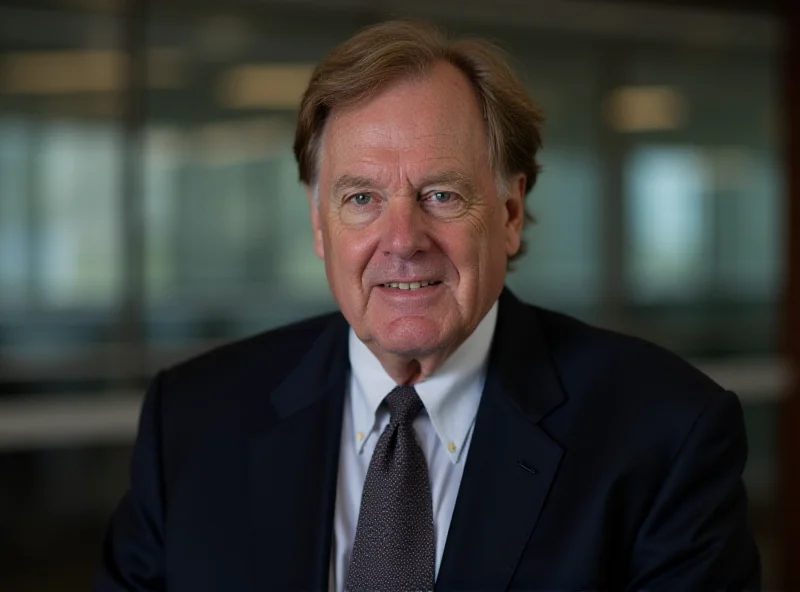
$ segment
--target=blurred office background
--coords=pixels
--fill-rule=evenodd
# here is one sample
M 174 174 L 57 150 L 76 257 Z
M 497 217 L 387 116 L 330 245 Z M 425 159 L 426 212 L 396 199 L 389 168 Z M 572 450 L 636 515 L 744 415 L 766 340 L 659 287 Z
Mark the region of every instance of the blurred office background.
M 521 297 L 603 325 L 644 336 L 681 353 L 742 397 L 752 449 L 745 476 L 751 497 L 753 524 L 764 554 L 766 585 L 777 587 L 777 413 L 791 386 L 781 344 L 786 259 L 787 161 L 784 154 L 783 53 L 787 34 L 780 2 L 645 2 L 469 0 L 317 0 L 182 1 L 172 0 L 0 0 L 0 591 L 85 590 L 96 564 L 105 520 L 126 486 L 128 459 L 143 388 L 154 371 L 213 345 L 333 308 L 322 266 L 313 253 L 307 207 L 291 152 L 297 104 L 313 64 L 362 26 L 392 16 L 429 17 L 455 33 L 487 36 L 507 48 L 548 117 L 541 180 L 529 200 L 539 223 L 528 230 L 529 252 L 508 281 Z

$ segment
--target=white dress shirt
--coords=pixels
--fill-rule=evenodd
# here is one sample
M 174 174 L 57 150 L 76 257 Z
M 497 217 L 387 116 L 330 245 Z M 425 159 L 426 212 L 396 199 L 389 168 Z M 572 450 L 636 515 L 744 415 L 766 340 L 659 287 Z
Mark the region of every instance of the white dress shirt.
M 497 320 L 496 302 L 476 329 L 432 376 L 415 386 L 425 408 L 414 421 L 413 427 L 428 464 L 432 496 L 436 552 L 436 575 L 439 568 L 465 464 L 473 427 L 485 379 L 489 351 Z M 344 409 L 335 512 L 330 584 L 330 590 L 343 591 L 358 522 L 363 487 L 370 461 L 378 439 L 389 422 L 389 411 L 380 405 L 387 394 L 397 385 L 370 350 L 350 328 L 349 341 L 349 356 L 351 371 Z

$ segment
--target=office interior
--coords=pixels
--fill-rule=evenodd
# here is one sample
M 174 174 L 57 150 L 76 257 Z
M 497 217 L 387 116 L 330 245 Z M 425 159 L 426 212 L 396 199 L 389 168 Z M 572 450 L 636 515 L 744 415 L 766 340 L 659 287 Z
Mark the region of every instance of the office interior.
M 744 475 L 750 498 L 752 524 L 762 552 L 765 589 L 791 589 L 800 576 L 787 567 L 800 544 L 800 513 L 790 499 L 800 499 L 800 482 L 791 476 L 800 452 L 800 417 L 792 371 L 800 357 L 787 328 L 800 324 L 799 264 L 800 198 L 799 2 L 763 1 L 440 0 L 202 0 L 0 0 L 0 591 L 86 590 L 97 565 L 106 520 L 128 483 L 128 463 L 144 388 L 157 370 L 222 343 L 335 308 L 321 263 L 314 253 L 306 199 L 291 152 L 298 103 L 315 62 L 362 27 L 386 18 L 430 19 L 454 34 L 487 37 L 505 49 L 546 116 L 541 178 L 528 200 L 537 222 L 525 231 L 529 249 L 508 277 L 508 286 L 523 299 L 672 348 L 741 397 L 751 450 Z

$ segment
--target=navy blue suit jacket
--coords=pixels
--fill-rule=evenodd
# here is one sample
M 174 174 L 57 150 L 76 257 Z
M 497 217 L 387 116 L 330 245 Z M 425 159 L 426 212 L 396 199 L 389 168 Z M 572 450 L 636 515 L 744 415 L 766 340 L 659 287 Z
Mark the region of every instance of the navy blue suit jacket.
M 673 354 L 645 342 L 592 327 L 565 316 L 521 303 L 506 290 L 501 298 L 486 382 L 436 586 L 437 590 L 598 590 L 699 591 L 759 589 L 759 557 L 747 525 L 747 503 L 741 475 L 747 452 L 740 401 Z M 146 396 L 132 462 L 131 485 L 110 522 L 95 591 L 239 592 L 327 589 L 344 393 L 348 374 L 347 323 L 338 313 L 273 331 L 222 348 L 158 374 Z

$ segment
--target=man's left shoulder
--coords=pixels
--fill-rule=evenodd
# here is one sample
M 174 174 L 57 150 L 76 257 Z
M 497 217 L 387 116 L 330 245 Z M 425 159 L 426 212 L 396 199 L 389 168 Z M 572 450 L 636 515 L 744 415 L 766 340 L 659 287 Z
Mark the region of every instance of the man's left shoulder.
M 568 396 L 574 399 L 586 397 L 601 398 L 609 403 L 648 410 L 655 413 L 662 412 L 695 415 L 714 402 L 733 395 L 681 356 L 648 340 L 593 325 L 564 314 L 534 306 L 550 356 Z

